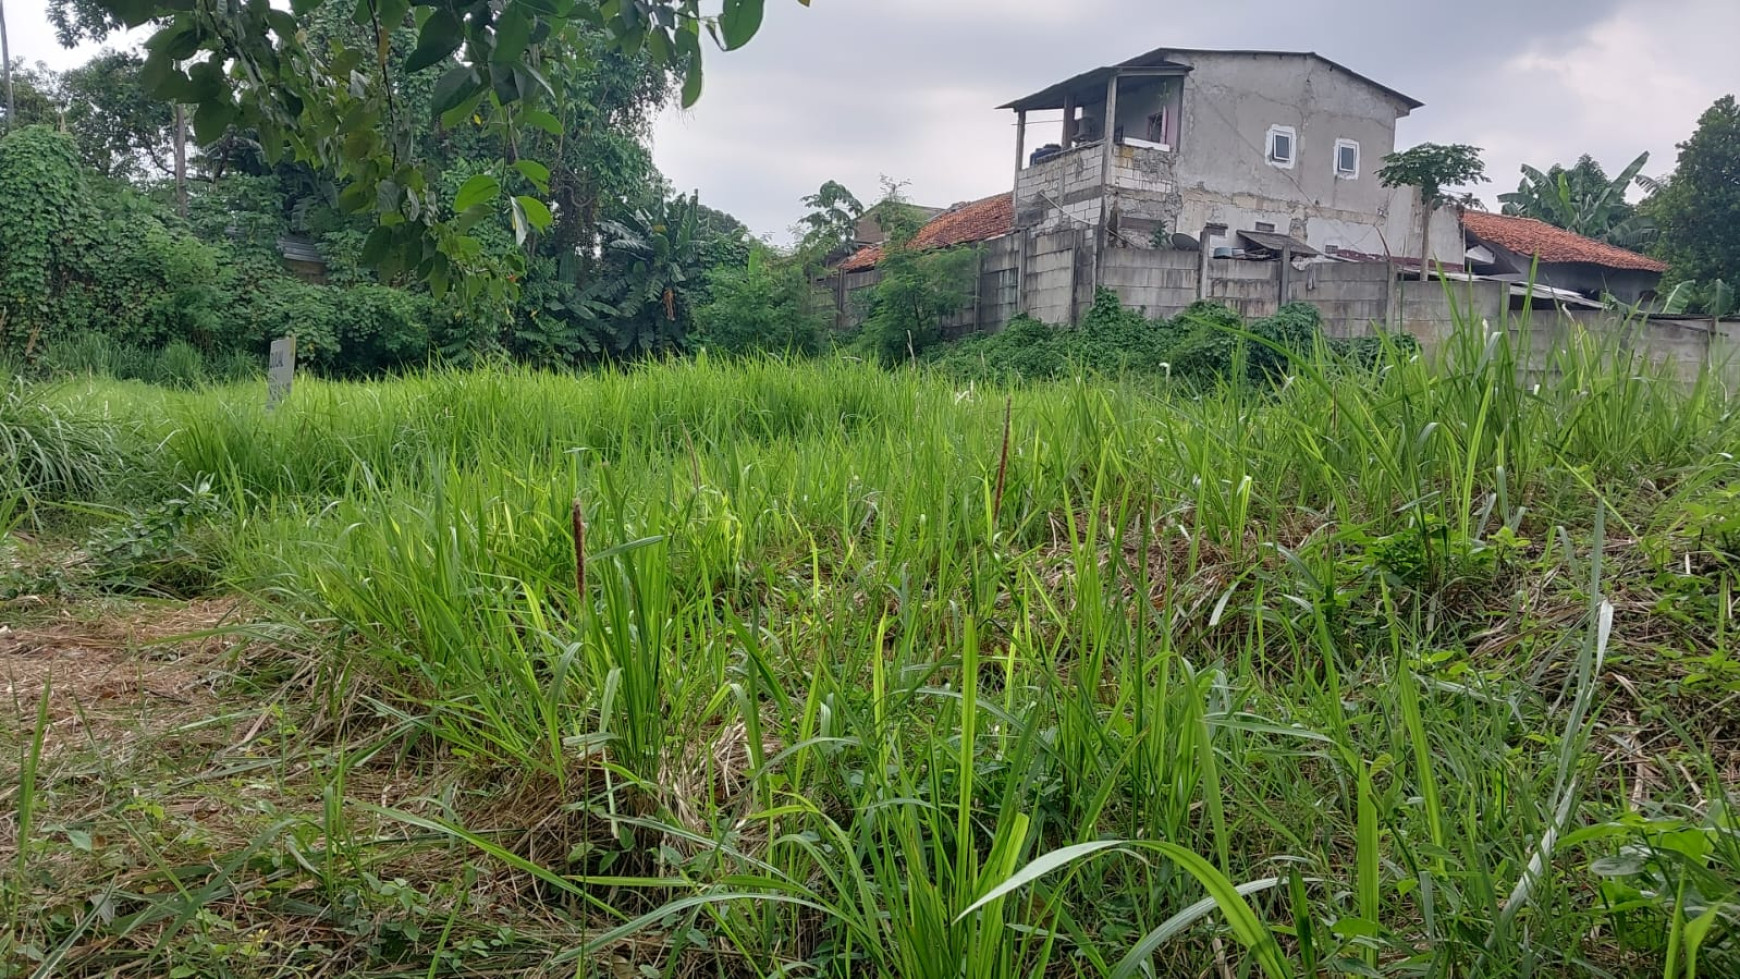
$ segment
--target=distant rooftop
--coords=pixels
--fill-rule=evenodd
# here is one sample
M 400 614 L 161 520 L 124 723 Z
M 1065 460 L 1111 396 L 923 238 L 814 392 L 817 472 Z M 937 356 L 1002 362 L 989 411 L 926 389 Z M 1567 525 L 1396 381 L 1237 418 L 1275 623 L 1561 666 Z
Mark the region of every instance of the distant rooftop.
M 1015 231 L 1012 194 L 1006 192 L 990 197 L 953 207 L 934 218 L 917 233 L 910 243 L 910 247 L 921 249 L 943 248 L 991 240 Z M 883 248 L 877 245 L 861 249 L 838 267 L 843 272 L 862 272 L 875 268 L 883 257 Z
M 1424 103 L 1314 52 L 1161 48 L 1119 64 L 1095 69 L 1049 87 L 1034 94 L 998 107 L 1020 111 L 1059 109 L 1063 107 L 1066 95 L 1084 90 L 1103 90 L 1114 73 L 1133 70 L 1150 75 L 1184 75 L 1191 71 L 1191 66 L 1170 60 L 1173 55 L 1234 55 L 1271 56 L 1313 59 L 1383 92 L 1403 104 L 1411 111 L 1422 107 Z
M 1470 210 L 1463 213 L 1463 227 L 1476 238 L 1522 256 L 1536 258 L 1545 263 L 1589 264 L 1615 269 L 1663 273 L 1669 268 L 1665 263 L 1631 251 L 1588 238 L 1534 219 Z

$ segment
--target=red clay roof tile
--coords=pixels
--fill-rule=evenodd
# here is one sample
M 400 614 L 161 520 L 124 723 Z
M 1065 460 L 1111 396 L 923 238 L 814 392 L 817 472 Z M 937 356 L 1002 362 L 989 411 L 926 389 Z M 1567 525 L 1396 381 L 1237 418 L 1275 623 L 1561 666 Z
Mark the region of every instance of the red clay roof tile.
M 1535 257 L 1546 263 L 1583 263 L 1616 269 L 1655 272 L 1667 272 L 1667 265 L 1652 258 L 1572 233 L 1538 220 L 1470 210 L 1463 213 L 1463 226 L 1472 235 L 1522 256 Z
M 1012 194 L 1002 193 L 946 211 L 925 225 L 911 241 L 910 247 L 921 249 L 944 248 L 985 241 L 1014 232 L 1014 216 Z M 884 251 L 880 246 L 871 246 L 860 250 L 837 267 L 843 272 L 861 272 L 877 267 Z

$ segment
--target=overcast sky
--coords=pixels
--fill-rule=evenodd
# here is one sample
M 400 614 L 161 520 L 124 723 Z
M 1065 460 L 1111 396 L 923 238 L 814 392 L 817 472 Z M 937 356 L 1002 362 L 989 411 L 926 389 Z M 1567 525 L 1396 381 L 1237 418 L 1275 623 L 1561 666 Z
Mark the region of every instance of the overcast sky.
M 1652 174 L 1671 172 L 1676 148 L 1715 99 L 1740 89 L 1740 3 L 1735 0 L 1463 0 L 1435 5 L 1362 0 L 1313 5 L 1292 0 L 1230 0 L 1190 5 L 1162 0 L 814 0 L 807 10 L 795 0 L 769 0 L 766 27 L 745 50 L 710 57 L 703 100 L 691 112 L 670 112 L 656 126 L 656 160 L 675 184 L 782 241 L 802 209 L 798 199 L 833 178 L 870 202 L 883 175 L 906 182 L 913 201 L 941 206 L 1008 190 L 1014 165 L 1013 114 L 992 108 L 1072 75 L 1165 46 L 1315 51 L 1428 103 L 1400 125 L 1399 143 L 1466 142 L 1483 147 L 1494 182 L 1484 196 L 1515 188 L 1522 162 L 1545 166 L 1590 152 L 1613 172 L 1647 149 Z M 55 46 L 41 0 L 5 0 L 14 56 L 66 68 L 89 55 Z

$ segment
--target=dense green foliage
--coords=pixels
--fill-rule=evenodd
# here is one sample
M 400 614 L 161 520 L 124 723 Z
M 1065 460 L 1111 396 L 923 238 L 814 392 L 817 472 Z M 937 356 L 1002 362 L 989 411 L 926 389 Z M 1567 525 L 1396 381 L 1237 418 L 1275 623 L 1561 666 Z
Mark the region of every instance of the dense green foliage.
M 1405 355 L 1416 349 L 1410 337 L 1376 337 L 1345 340 L 1323 337 L 1319 311 L 1309 303 L 1284 305 L 1275 315 L 1246 324 L 1233 310 L 1215 302 L 1198 302 L 1173 319 L 1152 321 L 1122 306 L 1113 292 L 1102 289 L 1076 329 L 1055 328 L 1028 317 L 1018 317 L 999 333 L 969 338 L 938 351 L 931 360 L 953 376 L 987 381 L 1048 380 L 1089 373 L 1110 377 L 1133 375 L 1210 384 L 1236 377 L 1271 381 L 1285 376 L 1294 357 L 1313 358 L 1319 345 L 1331 356 L 1358 366 L 1370 366 L 1382 354 Z
M 855 239 L 858 223 L 865 213 L 865 207 L 850 190 L 838 182 L 830 180 L 824 183 L 816 192 L 801 199 L 807 213 L 799 221 L 800 239 L 799 252 L 819 263 L 850 254 Z
M 970 246 L 930 251 L 909 246 L 920 225 L 915 215 L 903 213 L 896 200 L 883 213 L 891 218 L 878 269 L 881 279 L 865 294 L 865 318 L 856 341 L 864 352 L 886 365 L 900 364 L 924 354 L 943 340 L 946 321 L 960 312 L 972 298 L 979 267 L 979 252 Z
M 196 141 L 207 146 L 239 130 L 268 167 L 290 161 L 330 175 L 345 187 L 344 207 L 371 227 L 365 255 L 389 279 L 408 274 L 443 298 L 450 289 L 479 316 L 501 315 L 515 296 L 522 265 L 515 254 L 491 254 L 486 236 L 472 233 L 484 217 L 512 223 L 517 239 L 550 229 L 563 195 L 542 176 L 560 169 L 565 112 L 574 105 L 568 75 L 588 69 L 602 50 L 648 66 L 666 81 L 680 75 L 683 104 L 692 105 L 701 92 L 703 32 L 727 50 L 747 43 L 761 27 L 764 0 L 725 0 L 721 9 L 702 12 L 700 0 L 583 0 L 577 3 L 494 4 L 485 0 L 387 0 L 354 5 L 297 0 L 287 10 L 261 3 L 237 5 L 203 0 L 56 0 L 55 18 L 64 42 L 100 37 L 121 26 L 155 25 L 140 78 L 152 98 L 191 106 Z M 443 179 L 446 167 L 422 145 L 422 135 L 437 119 L 443 129 L 477 127 L 494 137 L 471 181 L 456 188 Z M 536 146 L 540 132 L 558 145 Z M 514 170 L 531 185 L 512 186 Z
M 121 595 L 238 589 L 253 597 L 218 629 L 254 641 L 219 660 L 158 643 L 137 651 L 141 668 L 183 651 L 196 681 L 116 710 L 151 722 L 118 729 L 64 692 L 18 687 L 18 843 L 0 852 L 0 965 L 63 975 L 807 975 L 877 979 L 1156 976 L 1732 976 L 1740 966 L 1740 841 L 1733 824 L 1735 492 L 1740 413 L 1713 376 L 1689 386 L 1624 352 L 1566 336 L 1549 363 L 1522 363 L 1528 334 L 1470 325 L 1441 351 L 1360 373 L 1314 351 L 1289 361 L 1293 382 L 1271 391 L 1071 380 L 1004 391 L 841 360 L 656 363 L 587 377 L 483 368 L 364 383 L 310 381 L 270 414 L 250 388 L 181 392 L 109 382 L 41 390 L 0 405 L 39 461 L 0 482 L 0 499 L 33 496 L 33 532 L 7 541 L 0 589 L 51 629 L 70 622 L 42 596 Z
M 1674 278 L 1708 284 L 1717 280 L 1740 284 L 1740 102 L 1730 95 L 1718 101 L 1701 117 L 1698 129 L 1689 140 L 1681 145 L 1678 167 L 1661 191 L 1645 204 L 1643 211 L 1659 225 L 1661 237 L 1656 252 L 1673 266 Z
M 1488 182 L 1480 148 L 1463 144 L 1448 145 L 1428 143 L 1389 155 L 1377 174 L 1384 187 L 1409 187 L 1417 189 L 1425 206 L 1435 208 L 1456 202 L 1459 198 L 1453 193 L 1453 189 Z
M 721 265 L 710 271 L 708 281 L 709 301 L 696 311 L 697 343 L 709 350 L 730 354 L 776 354 L 813 355 L 824 350 L 834 321 L 827 296 L 818 296 L 802 261 L 782 259 L 764 248 L 755 248 L 742 266 Z
M 1516 192 L 1499 196 L 1505 214 L 1537 219 L 1583 236 L 1631 249 L 1646 247 L 1656 234 L 1653 222 L 1639 215 L 1637 207 L 1626 199 L 1633 186 L 1653 188 L 1658 185 L 1642 174 L 1650 155 L 1644 152 L 1615 177 L 1609 177 L 1599 163 L 1585 154 L 1571 168 L 1555 165 L 1545 172 L 1526 164 L 1523 168 L 1524 179 Z
M 439 298 L 421 284 L 422 274 L 384 260 L 372 219 L 356 213 L 361 184 L 307 165 L 270 161 L 257 131 L 233 127 L 194 133 L 184 179 L 173 181 L 171 107 L 146 95 L 145 68 L 136 57 L 108 54 L 41 85 L 49 116 L 67 122 L 66 134 L 30 127 L 0 138 L 0 179 L 6 185 L 0 258 L 0 359 L 55 369 L 118 362 L 117 376 L 154 377 L 163 348 L 179 341 L 197 350 L 204 374 L 232 375 L 239 357 L 261 358 L 272 337 L 295 333 L 304 367 L 330 374 L 371 374 L 439 359 L 463 364 L 500 354 L 555 368 L 685 349 L 713 266 L 741 266 L 749 252 L 746 229 L 728 216 L 672 194 L 653 166 L 647 143 L 650 117 L 669 97 L 670 78 L 648 57 L 619 54 L 600 34 L 582 32 L 569 40 L 568 57 L 549 66 L 548 126 L 527 132 L 469 123 L 437 125 L 430 108 L 436 80 L 430 73 L 396 71 L 391 78 L 397 110 L 418 121 L 403 132 L 424 171 L 460 203 L 471 259 L 511 275 L 511 300 L 504 305 Z M 335 58 L 377 37 L 330 4 L 302 13 L 303 42 Z M 284 261 L 285 242 L 318 255 L 325 272 L 302 267 L 300 279 Z M 394 51 L 415 47 L 417 32 L 408 28 L 380 35 Z M 514 197 L 508 213 L 494 214 L 482 203 L 496 193 Z M 542 232 L 526 216 L 546 213 L 546 198 L 554 209 Z M 70 30 L 91 17 L 67 7 Z M 84 342 L 88 333 L 106 338 L 106 348 Z

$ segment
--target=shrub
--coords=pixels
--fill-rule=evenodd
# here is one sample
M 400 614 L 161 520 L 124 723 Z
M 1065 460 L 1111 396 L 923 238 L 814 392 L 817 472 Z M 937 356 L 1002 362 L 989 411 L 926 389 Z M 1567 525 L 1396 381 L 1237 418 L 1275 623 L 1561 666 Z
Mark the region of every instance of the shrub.
M 340 357 L 333 367 L 337 372 L 349 374 L 374 374 L 425 360 L 429 355 L 433 302 L 429 297 L 381 285 L 360 285 L 347 289 L 328 289 L 335 306 Z
M 936 361 L 951 373 L 974 379 L 995 380 L 1041 380 L 1084 370 L 1107 374 L 1166 375 L 1177 334 L 1175 325 L 1163 320 L 1150 321 L 1139 313 L 1124 307 L 1114 292 L 1102 288 L 1077 329 L 1054 328 L 1027 316 L 1018 317 L 997 334 L 971 338 L 943 349 Z
M 904 241 L 894 239 L 885 248 L 880 268 L 883 277 L 867 294 L 867 313 L 859 342 L 862 351 L 890 366 L 924 353 L 943 339 L 943 321 L 959 312 L 971 298 L 978 262 L 978 251 L 968 248 L 922 251 L 908 247 Z
M 52 391 L 15 382 L 0 393 L 0 499 L 21 498 L 27 503 L 65 499 L 91 499 L 110 476 L 121 468 L 117 445 L 109 426 L 51 402 Z
M 1309 355 L 1321 337 L 1321 317 L 1315 307 L 1304 303 L 1284 306 L 1273 316 L 1246 324 L 1234 310 L 1215 302 L 1196 302 L 1172 320 L 1150 320 L 1122 306 L 1115 293 L 1102 289 L 1077 329 L 1056 329 L 1027 317 L 1017 317 L 1000 333 L 970 338 L 939 350 L 932 359 L 945 371 L 967 380 L 1043 380 L 1082 370 L 1111 375 L 1167 376 L 1205 384 L 1237 375 L 1259 382 L 1286 374 L 1296 357 Z M 1418 349 L 1410 337 L 1326 340 L 1327 348 L 1357 366 L 1374 367 L 1390 348 L 1406 351 Z M 1243 334 L 1268 342 L 1255 342 Z
M 1067 334 L 1029 316 L 1021 315 L 1012 320 L 998 333 L 976 335 L 938 349 L 933 361 L 948 373 L 964 380 L 1003 382 L 1026 380 L 1046 380 L 1061 376 L 1072 365 Z
M 431 298 L 380 285 L 362 285 L 349 288 L 316 285 L 285 277 L 260 281 L 251 302 L 255 324 L 254 348 L 262 349 L 275 337 L 295 335 L 299 364 L 320 372 L 338 375 L 376 374 L 427 358 L 430 351 L 430 322 L 435 314 Z
M 0 141 L 0 347 L 15 355 L 35 356 L 55 342 L 88 333 L 99 333 L 122 345 L 155 347 L 180 338 L 208 351 L 237 342 L 225 329 L 233 321 L 222 312 L 233 303 L 224 289 L 218 250 L 193 238 L 181 221 L 158 203 L 127 187 L 82 171 L 71 137 L 37 127 L 14 132 Z M 98 369 L 94 360 L 83 366 Z
M 184 340 L 174 340 L 158 352 L 151 378 L 154 382 L 168 387 L 191 388 L 201 385 L 206 379 L 205 360 L 200 351 Z
M 761 353 L 815 355 L 824 347 L 829 315 L 815 300 L 813 289 L 800 263 L 780 260 L 765 249 L 753 249 L 742 267 L 717 267 L 708 273 L 710 300 L 695 310 L 698 343 L 712 350 L 735 355 Z
M 87 556 L 86 569 L 94 582 L 109 590 L 188 598 L 204 593 L 217 581 L 220 568 L 218 540 L 211 521 L 221 510 L 219 497 L 214 493 L 208 478 L 181 488 L 181 494 L 126 514 L 124 518 L 98 531 L 82 548 Z
M 76 252 L 65 231 L 81 224 L 88 202 L 79 165 L 77 145 L 71 137 L 44 126 L 30 126 L 0 137 L 0 348 L 27 354 L 55 320 L 52 310 L 57 274 Z

